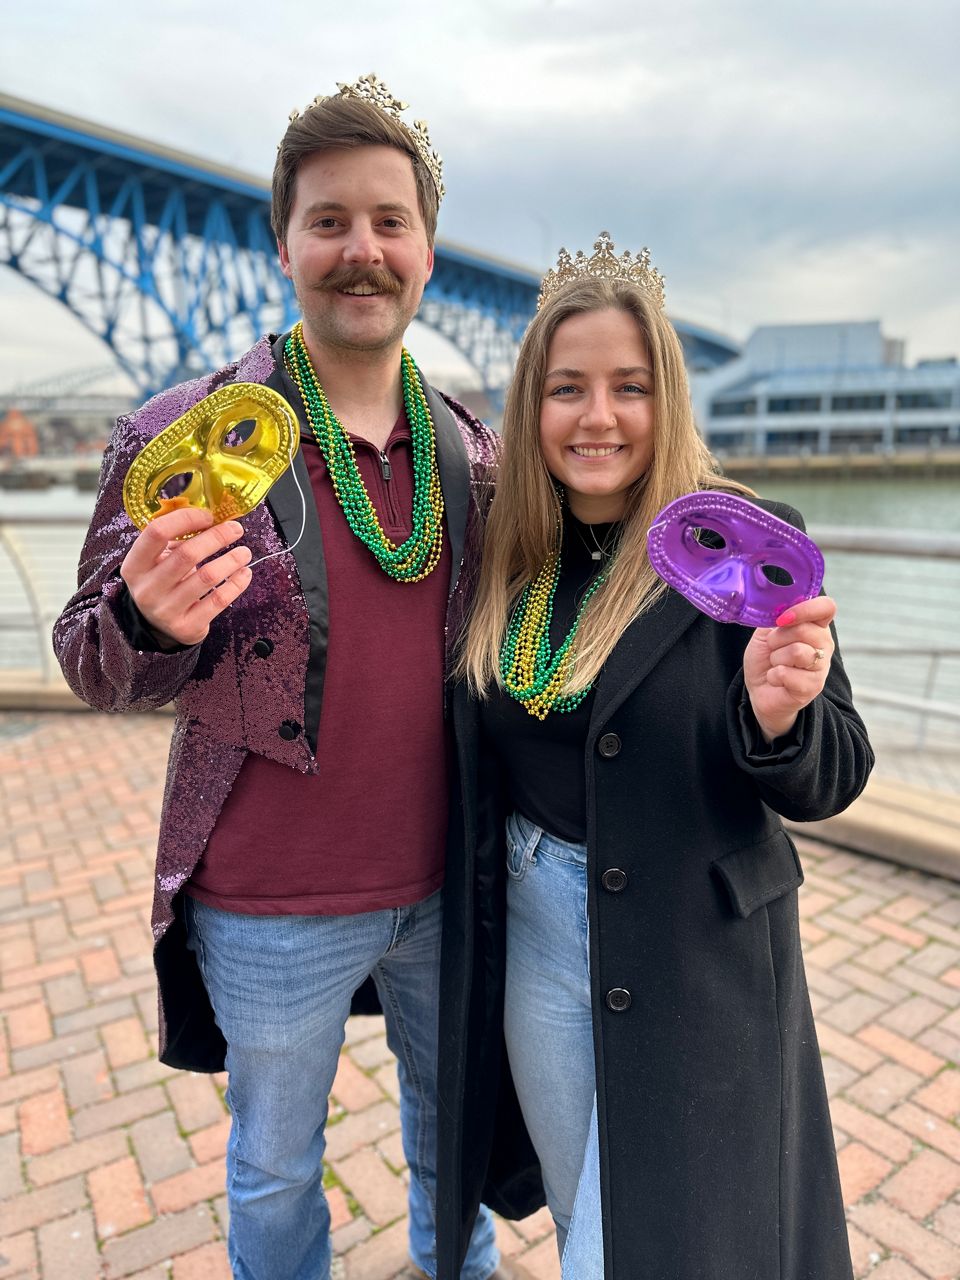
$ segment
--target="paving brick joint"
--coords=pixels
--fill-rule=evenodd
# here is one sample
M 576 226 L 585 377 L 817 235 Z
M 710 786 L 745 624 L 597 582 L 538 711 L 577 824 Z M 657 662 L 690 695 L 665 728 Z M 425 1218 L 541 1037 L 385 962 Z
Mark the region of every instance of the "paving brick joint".
M 155 837 L 170 723 L 168 717 L 110 717 L 51 713 L 0 717 L 0 1019 L 0 1280 L 226 1280 L 230 1273 L 225 1248 L 224 1152 L 230 1122 L 223 1096 L 227 1078 L 170 1071 L 155 1056 L 156 1009 L 148 927 Z M 882 1280 L 957 1280 L 960 1265 L 960 884 L 799 838 L 807 879 L 800 896 L 802 935 L 835 1130 L 856 1277 Z M 333 1091 L 326 1177 L 335 1245 L 349 1280 L 394 1280 L 406 1263 L 406 1169 L 400 1140 L 395 1068 L 379 1018 L 351 1018 Z M 557 1280 L 559 1273 L 551 1221 L 544 1210 L 522 1223 L 497 1223 L 502 1252 L 521 1261 L 534 1280 Z

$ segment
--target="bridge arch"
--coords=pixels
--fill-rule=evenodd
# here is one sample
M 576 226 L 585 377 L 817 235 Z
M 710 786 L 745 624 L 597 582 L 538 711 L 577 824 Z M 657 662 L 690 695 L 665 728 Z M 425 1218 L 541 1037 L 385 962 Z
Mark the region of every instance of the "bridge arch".
M 166 385 L 226 363 L 264 332 L 286 329 L 298 315 L 292 288 L 280 270 L 269 219 L 270 185 L 248 175 L 20 100 L 0 95 L 0 260 L 70 311 L 88 330 L 106 343 L 143 398 Z M 521 336 L 534 309 L 540 279 L 533 273 L 441 240 L 436 246 L 435 267 L 416 319 L 445 337 L 477 372 L 488 398 L 499 407 Z M 737 355 L 737 347 L 716 335 L 677 325 L 694 367 L 711 367 Z

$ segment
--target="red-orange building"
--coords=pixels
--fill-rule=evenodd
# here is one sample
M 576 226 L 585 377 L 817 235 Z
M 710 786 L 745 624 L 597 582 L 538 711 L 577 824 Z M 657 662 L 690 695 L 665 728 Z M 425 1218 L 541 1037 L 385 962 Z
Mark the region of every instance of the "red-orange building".
M 17 458 L 37 457 L 39 450 L 37 432 L 33 423 L 19 409 L 11 409 L 0 422 L 0 454 L 5 454 Z

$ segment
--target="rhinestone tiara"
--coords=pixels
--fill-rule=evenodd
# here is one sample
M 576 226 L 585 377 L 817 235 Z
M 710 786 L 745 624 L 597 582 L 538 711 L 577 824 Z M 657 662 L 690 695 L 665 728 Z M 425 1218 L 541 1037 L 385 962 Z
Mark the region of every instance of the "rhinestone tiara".
M 353 84 L 337 83 L 339 93 L 331 95 L 318 95 L 302 110 L 294 107 L 288 119 L 292 122 L 316 107 L 334 98 L 353 98 L 369 104 L 401 125 L 430 174 L 437 192 L 438 202 L 442 200 L 445 190 L 442 179 L 443 162 L 437 151 L 432 147 L 426 122 L 422 120 L 415 120 L 411 126 L 399 116 L 409 105 L 393 96 L 385 84 L 373 73 L 361 77 Z
M 587 278 L 627 281 L 638 286 L 648 293 L 657 306 L 662 308 L 664 301 L 664 277 L 650 265 L 650 252 L 644 247 L 638 255 L 632 255 L 626 250 L 618 257 L 614 252 L 614 244 L 608 232 L 602 231 L 594 244 L 595 253 L 589 258 L 579 249 L 573 258 L 564 247 L 560 249 L 556 266 L 547 273 L 542 282 L 537 304 L 537 311 L 549 297 L 568 284 Z

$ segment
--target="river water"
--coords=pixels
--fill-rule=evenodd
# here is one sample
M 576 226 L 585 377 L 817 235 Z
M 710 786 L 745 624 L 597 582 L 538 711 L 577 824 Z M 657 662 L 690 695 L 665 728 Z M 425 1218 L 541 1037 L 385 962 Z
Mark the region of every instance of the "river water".
M 848 642 L 960 649 L 960 561 L 826 552 L 825 590 L 838 600 L 838 629 Z M 849 526 L 887 531 L 960 532 L 960 479 L 851 479 L 773 481 L 763 485 L 763 495 L 788 502 L 800 510 L 809 526 Z
M 830 479 L 824 478 L 782 479 L 769 477 L 753 480 L 747 478 L 743 481 L 754 486 L 763 496 L 789 502 L 800 510 L 809 524 L 840 525 L 960 532 L 960 478 L 927 479 L 915 476 L 871 478 L 855 477 Z

